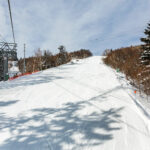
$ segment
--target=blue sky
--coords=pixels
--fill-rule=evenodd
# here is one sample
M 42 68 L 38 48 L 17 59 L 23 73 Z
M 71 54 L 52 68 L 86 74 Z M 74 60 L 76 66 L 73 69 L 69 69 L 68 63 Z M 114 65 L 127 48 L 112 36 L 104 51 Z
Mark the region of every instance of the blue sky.
M 110 48 L 114 49 L 127 46 L 140 44 L 140 37 L 144 36 L 143 32 L 147 25 L 150 20 L 150 0 L 10 0 L 12 9 L 13 19 L 14 24 L 16 41 L 18 44 L 18 56 L 21 57 L 23 56 L 23 44 L 26 43 L 27 51 L 27 56 L 32 56 L 35 50 L 39 48 L 43 50 L 49 50 L 54 53 L 58 52 L 57 48 L 61 45 L 65 45 L 67 51 L 72 51 L 77 50 L 83 48 L 90 49 L 94 55 L 101 55 L 104 50 Z M 12 42 L 12 36 L 10 23 L 7 2 L 7 0 L 0 0 L 0 33 L 7 42 Z M 1 36 L 0 40 L 2 40 Z

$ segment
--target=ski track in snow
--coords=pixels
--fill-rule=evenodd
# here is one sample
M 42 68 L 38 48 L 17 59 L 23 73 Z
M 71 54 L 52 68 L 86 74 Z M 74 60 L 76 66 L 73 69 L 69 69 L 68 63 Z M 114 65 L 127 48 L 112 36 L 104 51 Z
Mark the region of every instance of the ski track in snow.
M 112 69 L 103 64 L 101 56 L 94 56 L 89 58 L 77 61 L 74 60 L 74 64 L 70 63 L 61 66 L 36 73 L 32 75 L 21 77 L 12 81 L 2 82 L 0 84 L 0 150 L 110 150 L 150 150 L 150 115 L 134 95 L 132 87 L 128 85 L 126 81 Z

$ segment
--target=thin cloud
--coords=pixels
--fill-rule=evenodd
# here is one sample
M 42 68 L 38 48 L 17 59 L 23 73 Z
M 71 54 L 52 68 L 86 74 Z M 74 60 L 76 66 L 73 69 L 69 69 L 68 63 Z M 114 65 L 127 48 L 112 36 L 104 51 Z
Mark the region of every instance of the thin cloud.
M 70 51 L 76 50 L 82 48 L 88 48 L 95 54 L 101 54 L 104 49 L 109 48 L 115 48 L 124 46 L 132 44 L 132 45 L 140 43 L 139 38 L 143 31 L 146 25 L 150 19 L 149 15 L 150 13 L 150 0 L 138 0 L 134 1 L 126 0 L 96 0 L 92 1 L 82 0 L 43 0 L 32 0 L 28 1 L 24 0 L 11 0 L 14 23 L 16 38 L 18 45 L 18 53 L 19 57 L 23 56 L 23 44 L 26 43 L 27 45 L 27 56 L 33 55 L 34 50 L 38 48 L 51 50 L 51 51 L 56 54 L 58 46 L 62 44 L 66 46 L 67 50 Z M 7 3 L 5 0 L 0 0 L 0 32 L 9 42 L 12 37 L 9 22 Z

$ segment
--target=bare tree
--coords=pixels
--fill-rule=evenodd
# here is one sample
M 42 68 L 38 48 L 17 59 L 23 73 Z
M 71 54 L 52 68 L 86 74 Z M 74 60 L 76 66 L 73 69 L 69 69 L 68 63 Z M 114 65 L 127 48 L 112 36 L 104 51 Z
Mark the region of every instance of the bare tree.
M 43 65 L 44 69 L 50 68 L 51 66 L 51 61 L 50 63 L 51 56 L 54 56 L 51 54 L 53 53 L 48 50 L 44 50 L 43 61 Z
M 35 56 L 37 60 L 39 70 L 42 70 L 42 64 L 43 66 L 42 57 L 42 52 L 40 48 L 38 48 L 35 52 Z

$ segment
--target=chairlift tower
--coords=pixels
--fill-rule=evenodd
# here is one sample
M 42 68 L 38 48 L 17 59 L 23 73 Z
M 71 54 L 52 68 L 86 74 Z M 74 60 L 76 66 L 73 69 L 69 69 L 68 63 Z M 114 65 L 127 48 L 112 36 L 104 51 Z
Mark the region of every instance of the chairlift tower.
M 17 45 L 15 41 L 15 37 L 13 23 L 11 9 L 10 0 L 6 0 L 8 1 L 8 5 L 10 17 L 12 31 L 13 39 L 14 43 L 2 42 L 0 42 L 0 81 L 4 80 L 4 81 L 8 79 L 8 60 L 15 61 L 17 60 L 17 48 L 16 50 Z
M 0 81 L 7 80 L 8 76 L 8 60 L 17 61 L 17 48 L 16 50 L 17 44 L 15 43 L 10 43 L 4 42 L 0 42 Z

